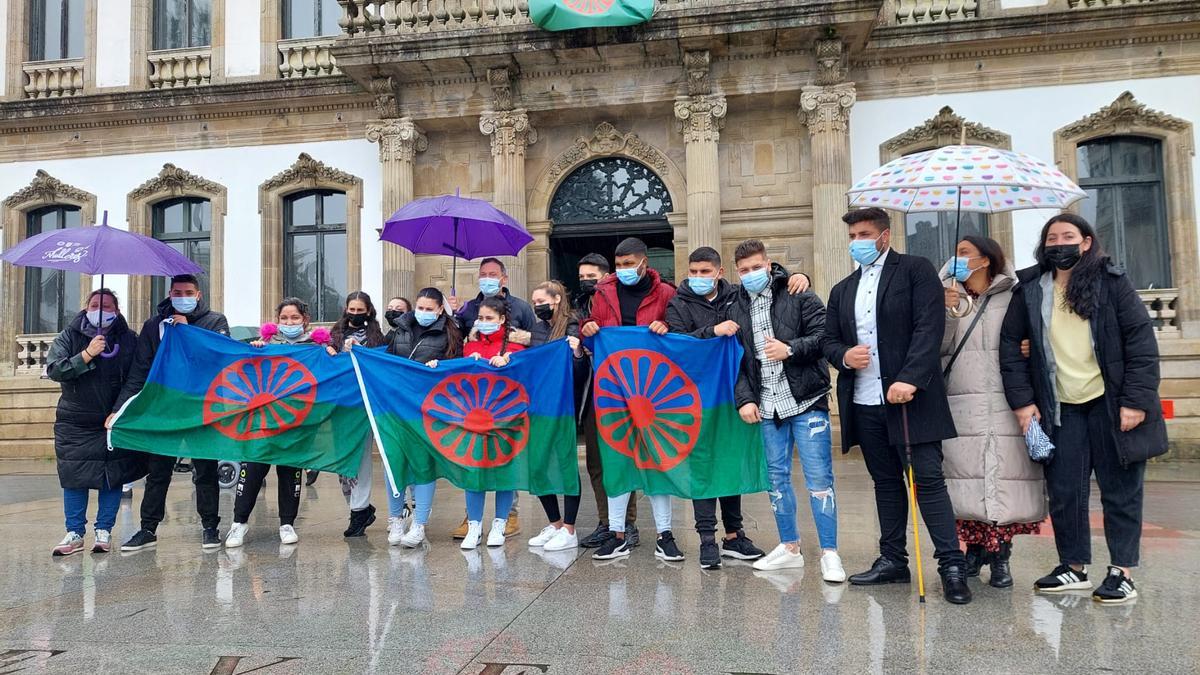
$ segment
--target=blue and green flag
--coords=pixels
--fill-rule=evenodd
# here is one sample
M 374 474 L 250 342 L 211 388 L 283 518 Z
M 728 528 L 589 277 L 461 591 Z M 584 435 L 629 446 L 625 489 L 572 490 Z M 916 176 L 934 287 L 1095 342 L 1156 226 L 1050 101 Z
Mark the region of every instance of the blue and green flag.
M 530 16 L 534 24 L 546 30 L 557 31 L 585 28 L 628 26 L 640 24 L 650 20 L 654 11 L 654 0 L 530 0 L 529 5 Z

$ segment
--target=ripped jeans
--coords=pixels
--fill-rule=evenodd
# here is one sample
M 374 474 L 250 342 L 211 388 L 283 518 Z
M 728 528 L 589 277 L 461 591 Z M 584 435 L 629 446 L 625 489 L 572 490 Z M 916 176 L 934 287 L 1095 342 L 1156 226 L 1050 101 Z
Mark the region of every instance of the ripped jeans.
M 769 481 L 771 485 L 769 494 L 776 521 L 781 543 L 799 542 L 800 538 L 796 516 L 797 502 L 792 483 L 792 447 L 797 447 L 821 549 L 837 549 L 837 513 L 835 497 L 830 422 L 828 412 L 812 409 L 799 415 L 784 419 L 777 426 L 774 420 L 764 419 L 761 423 Z

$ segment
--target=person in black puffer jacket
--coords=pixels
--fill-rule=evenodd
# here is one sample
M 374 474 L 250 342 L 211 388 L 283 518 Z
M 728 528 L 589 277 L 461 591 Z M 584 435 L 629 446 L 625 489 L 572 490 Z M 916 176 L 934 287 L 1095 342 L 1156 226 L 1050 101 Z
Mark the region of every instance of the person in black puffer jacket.
M 146 475 L 146 461 L 141 453 L 119 449 L 109 450 L 104 423 L 124 384 L 134 360 L 137 337 L 120 314 L 117 298 L 107 288 L 91 292 L 87 305 L 55 339 L 47 358 L 47 377 L 61 384 L 62 393 L 58 402 L 54 430 L 57 469 L 64 496 L 67 535 L 52 552 L 57 557 L 83 551 L 89 490 L 99 491 L 93 552 L 108 552 L 111 547 L 111 532 L 120 503 L 122 485 Z

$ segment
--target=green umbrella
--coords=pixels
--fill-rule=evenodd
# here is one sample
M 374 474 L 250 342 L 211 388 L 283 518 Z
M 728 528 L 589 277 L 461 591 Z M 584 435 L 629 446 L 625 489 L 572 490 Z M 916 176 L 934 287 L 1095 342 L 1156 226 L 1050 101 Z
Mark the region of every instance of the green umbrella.
M 530 0 L 529 5 L 530 16 L 534 24 L 546 30 L 555 31 L 600 27 L 628 26 L 640 24 L 650 20 L 654 10 L 654 0 Z

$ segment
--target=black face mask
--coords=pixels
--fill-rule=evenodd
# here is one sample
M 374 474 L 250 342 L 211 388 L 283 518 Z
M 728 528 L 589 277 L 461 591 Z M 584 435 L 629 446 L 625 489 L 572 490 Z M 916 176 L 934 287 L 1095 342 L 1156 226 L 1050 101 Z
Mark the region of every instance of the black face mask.
M 1046 261 L 1058 269 L 1063 271 L 1068 270 L 1075 266 L 1080 260 L 1082 256 L 1079 244 L 1071 244 L 1067 245 L 1061 245 L 1045 246 L 1043 252 Z
M 367 314 L 347 314 L 347 320 L 349 325 L 355 328 L 362 328 L 367 324 L 368 316 Z
M 545 321 L 549 321 L 553 318 L 554 308 L 551 304 L 539 304 L 534 306 L 535 315 L 540 320 Z
M 587 295 L 593 295 L 598 281 L 589 279 L 580 281 L 580 288 L 581 292 Z
M 391 326 L 396 326 L 399 319 L 405 312 L 398 310 L 387 310 L 385 313 L 385 319 Z

